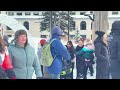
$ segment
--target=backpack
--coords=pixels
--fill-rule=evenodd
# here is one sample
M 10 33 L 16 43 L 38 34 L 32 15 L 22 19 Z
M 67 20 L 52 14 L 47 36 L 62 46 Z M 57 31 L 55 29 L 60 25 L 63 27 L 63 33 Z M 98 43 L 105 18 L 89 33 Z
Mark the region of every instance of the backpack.
M 40 61 L 41 65 L 46 66 L 51 66 L 51 65 L 53 61 L 56 57 L 58 55 L 55 55 L 54 59 L 51 53 L 50 47 L 52 42 L 57 39 L 53 39 L 52 41 L 46 43 L 42 48 L 41 56 Z

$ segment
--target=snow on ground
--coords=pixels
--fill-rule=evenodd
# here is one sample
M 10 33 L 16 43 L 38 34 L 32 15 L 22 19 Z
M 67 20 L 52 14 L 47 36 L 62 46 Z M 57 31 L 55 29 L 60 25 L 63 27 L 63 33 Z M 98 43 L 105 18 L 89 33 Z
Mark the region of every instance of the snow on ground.
M 94 72 L 93 76 L 90 76 L 90 72 L 88 68 L 87 80 L 88 79 L 96 79 L 96 64 L 93 65 L 94 71 Z M 76 79 L 77 73 L 76 64 L 76 60 L 74 60 L 75 62 L 75 67 L 73 71 L 73 79 Z

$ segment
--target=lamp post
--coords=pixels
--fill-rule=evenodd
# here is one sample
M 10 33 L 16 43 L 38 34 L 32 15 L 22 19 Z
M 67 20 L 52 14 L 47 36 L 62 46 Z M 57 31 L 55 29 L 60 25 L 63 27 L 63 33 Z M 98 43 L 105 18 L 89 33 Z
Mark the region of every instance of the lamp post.
M 51 10 L 50 13 L 50 33 L 52 37 L 52 31 L 53 25 L 52 16 L 53 12 Z
M 68 12 L 68 42 L 69 40 L 69 10 Z

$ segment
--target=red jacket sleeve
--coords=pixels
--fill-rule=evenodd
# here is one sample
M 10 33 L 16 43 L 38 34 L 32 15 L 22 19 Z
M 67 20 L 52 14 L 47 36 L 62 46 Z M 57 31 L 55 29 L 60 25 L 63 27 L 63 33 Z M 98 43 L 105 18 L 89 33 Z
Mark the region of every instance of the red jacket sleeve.
M 11 63 L 9 53 L 8 56 L 5 52 L 5 55 L 4 60 L 2 66 L 5 70 L 13 68 L 12 64 Z

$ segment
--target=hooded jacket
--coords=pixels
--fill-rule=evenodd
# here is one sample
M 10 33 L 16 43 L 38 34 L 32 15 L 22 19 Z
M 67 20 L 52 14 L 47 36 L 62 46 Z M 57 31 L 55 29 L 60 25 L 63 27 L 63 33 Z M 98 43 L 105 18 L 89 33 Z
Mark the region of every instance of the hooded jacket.
M 62 35 L 62 30 L 58 27 L 57 26 L 53 28 L 52 32 L 52 36 L 50 40 L 50 41 L 54 39 L 57 39 L 53 41 L 51 45 L 51 52 L 53 57 L 55 57 L 56 54 L 58 54 L 54 60 L 51 66 L 49 67 L 47 67 L 48 72 L 51 74 L 61 74 L 62 70 L 62 58 L 64 58 L 66 60 L 70 60 L 71 58 L 69 53 L 68 52 L 66 47 L 62 44 L 60 40 L 60 36 Z
M 40 65 L 37 57 L 35 53 L 34 48 L 32 48 L 28 43 L 27 46 L 24 48 L 17 44 L 16 46 L 15 43 L 11 43 L 8 48 L 8 49 L 10 56 L 13 67 L 14 73 L 15 71 L 16 79 L 32 79 L 32 76 L 35 69 L 35 73 L 37 77 L 42 77 L 42 75 Z
M 110 65 L 111 75 L 113 79 L 120 79 L 120 68 L 119 70 L 120 66 L 120 21 L 114 21 L 114 24 L 113 22 L 111 32 L 108 39 L 108 40 L 110 52 Z

